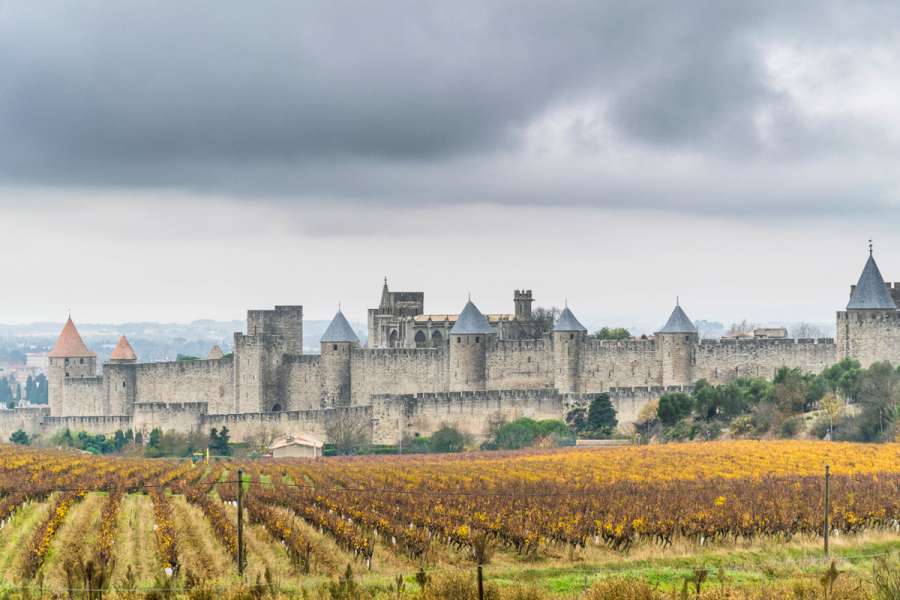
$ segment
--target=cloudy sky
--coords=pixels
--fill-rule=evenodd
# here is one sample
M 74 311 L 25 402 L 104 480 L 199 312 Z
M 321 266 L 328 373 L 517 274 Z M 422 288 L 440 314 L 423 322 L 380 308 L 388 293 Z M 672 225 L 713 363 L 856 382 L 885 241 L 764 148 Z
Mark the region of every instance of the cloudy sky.
M 551 1 L 364 2 L 79 0 L 9 1 L 0 4 L 0 264 L 3 270 L 0 323 L 63 319 L 69 307 L 80 321 L 228 319 L 278 303 L 303 303 L 309 318 L 328 318 L 341 301 L 349 318 L 360 321 L 377 301 L 383 275 L 398 289 L 424 289 L 429 312 L 458 311 L 469 293 L 485 312 L 509 311 L 513 288 L 532 287 L 540 305 L 569 303 L 584 321 L 650 327 L 663 323 L 677 295 L 694 319 L 832 321 L 863 265 L 870 236 L 885 277 L 900 279 L 900 6 L 896 1 L 651 2 Z

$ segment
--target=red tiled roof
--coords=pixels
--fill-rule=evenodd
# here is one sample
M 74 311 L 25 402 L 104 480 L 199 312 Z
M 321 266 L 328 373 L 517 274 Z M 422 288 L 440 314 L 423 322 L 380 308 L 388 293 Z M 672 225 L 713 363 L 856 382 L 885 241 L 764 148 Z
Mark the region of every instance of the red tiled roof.
M 117 345 L 110 356 L 110 360 L 129 361 L 137 360 L 137 356 L 130 345 L 126 337 L 122 335 Z
M 70 317 L 67 321 L 53 349 L 48 353 L 48 357 L 54 358 L 93 357 L 97 355 L 88 349 L 84 343 Z

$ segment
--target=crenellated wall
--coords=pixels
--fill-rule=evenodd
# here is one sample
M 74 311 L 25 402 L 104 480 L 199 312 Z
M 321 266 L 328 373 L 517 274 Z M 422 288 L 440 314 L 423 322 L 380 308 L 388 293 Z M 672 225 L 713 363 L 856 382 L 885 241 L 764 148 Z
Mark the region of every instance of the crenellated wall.
M 448 383 L 448 370 L 447 351 L 445 347 L 420 349 L 397 348 L 385 349 L 353 349 L 351 356 L 351 401 L 352 405 L 367 404 L 369 397 L 375 394 L 409 394 L 421 392 L 437 392 L 446 390 Z
M 562 397 L 554 390 L 489 390 L 481 392 L 455 392 L 375 395 L 372 399 L 372 413 L 375 443 L 393 444 L 398 442 L 402 436 L 428 436 L 447 423 L 479 439 L 485 439 L 492 423 L 524 417 L 539 419 L 559 419 L 563 413 Z
M 895 365 L 900 364 L 900 311 L 866 310 L 852 310 L 837 312 L 837 350 L 839 359 L 850 357 L 858 359 L 863 367 L 867 367 L 874 362 L 889 361 Z M 896 292 L 896 288 L 891 288 L 892 294 Z
M 232 441 L 244 441 L 247 437 L 263 433 L 270 436 L 304 434 L 310 434 L 325 440 L 327 424 L 340 419 L 362 420 L 371 426 L 371 406 L 351 406 L 315 410 L 287 411 L 275 413 L 253 413 L 203 416 L 201 424 L 205 431 L 215 427 L 219 429 L 226 425 Z
M 661 381 L 660 368 L 656 352 L 656 346 L 653 340 L 601 340 L 589 339 L 583 345 L 581 359 L 580 391 L 584 393 L 603 392 L 615 387 L 625 387 L 659 385 Z
M 693 369 L 694 381 L 704 379 L 714 384 L 723 383 L 747 376 L 771 379 L 779 368 L 784 366 L 797 367 L 806 372 L 818 372 L 836 362 L 836 346 L 832 338 L 794 340 L 796 339 L 737 339 L 703 340 L 696 349 L 696 363 Z
M 203 402 L 208 404 L 208 412 L 233 412 L 234 374 L 233 360 L 229 357 L 220 359 L 154 363 L 139 363 L 127 366 L 134 369 L 135 405 L 142 403 L 196 403 Z
M 497 340 L 487 350 L 487 389 L 492 390 L 537 389 L 553 387 L 553 365 L 552 356 L 549 351 L 549 340 L 545 338 L 530 340 Z

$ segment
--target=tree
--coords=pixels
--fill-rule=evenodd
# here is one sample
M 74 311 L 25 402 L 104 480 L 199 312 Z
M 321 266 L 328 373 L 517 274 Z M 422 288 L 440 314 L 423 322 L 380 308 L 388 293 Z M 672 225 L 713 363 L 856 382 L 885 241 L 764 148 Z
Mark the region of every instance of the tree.
M 833 439 L 834 422 L 840 415 L 843 408 L 843 404 L 837 396 L 832 391 L 823 397 L 820 402 L 821 407 L 825 412 L 829 420 L 829 439 Z
M 29 396 L 29 401 L 33 404 L 48 404 L 48 389 L 47 378 L 43 373 L 34 378 L 34 397 Z
M 149 457 L 158 457 L 162 456 L 162 431 L 158 428 L 154 428 L 150 433 L 147 444 L 145 448 L 145 455 Z
M 822 376 L 829 386 L 832 392 L 836 393 L 840 392 L 844 398 L 850 401 L 854 400 L 858 389 L 859 381 L 862 371 L 859 361 L 850 358 L 846 358 L 822 371 Z
M 333 445 L 337 453 L 346 455 L 364 453 L 371 442 L 371 422 L 363 415 L 355 412 L 340 410 L 334 412 L 326 429 L 326 435 L 329 443 Z
M 693 392 L 695 411 L 698 417 L 707 420 L 714 418 L 719 413 L 720 401 L 720 397 L 719 388 L 711 385 L 704 379 L 696 381 Z
M 602 340 L 620 340 L 631 339 L 632 337 L 631 333 L 626 329 L 621 327 L 612 328 L 608 327 L 603 327 L 599 330 L 592 333 L 592 337 Z
M 431 435 L 430 448 L 432 452 L 440 452 L 444 453 L 455 452 L 460 452 L 464 449 L 465 443 L 465 436 L 457 429 L 448 425 L 444 425 Z
M 223 426 L 220 432 L 217 428 L 212 428 L 210 431 L 208 447 L 210 454 L 217 456 L 231 456 L 231 449 L 229 444 L 230 436 L 227 426 Z
M 773 397 L 776 405 L 782 414 L 788 416 L 803 413 L 808 401 L 807 384 L 798 368 L 781 367 L 776 373 L 774 380 Z
M 666 425 L 673 425 L 682 419 L 690 415 L 693 408 L 693 399 L 688 394 L 681 392 L 671 392 L 660 397 L 657 413 L 659 420 Z
M 865 441 L 872 441 L 889 439 L 896 424 L 900 407 L 900 374 L 887 362 L 878 362 L 872 364 L 860 377 L 858 388 L 858 399 L 862 409 L 859 415 L 859 424 L 861 437 Z
M 600 393 L 592 399 L 588 410 L 586 422 L 586 428 L 598 435 L 610 435 L 615 429 L 618 424 L 615 410 L 610 400 L 608 393 Z
M 544 333 L 551 331 L 553 326 L 561 311 L 558 307 L 552 307 L 548 308 L 540 307 L 536 307 L 532 312 L 532 320 L 539 323 L 539 330 Z
M 791 329 L 791 337 L 798 339 L 814 339 L 823 337 L 822 329 L 812 324 L 804 322 L 800 322 Z
M 20 429 L 19 429 L 10 436 L 9 441 L 14 444 L 23 445 L 29 445 L 31 441 L 30 438 L 26 432 Z
M 745 319 L 738 323 L 732 323 L 729 327 L 726 333 L 727 336 L 733 336 L 745 334 L 750 334 L 757 328 L 757 324 L 751 323 Z
M 114 437 L 113 443 L 117 451 L 122 449 L 126 444 L 126 436 L 122 430 L 116 430 Z

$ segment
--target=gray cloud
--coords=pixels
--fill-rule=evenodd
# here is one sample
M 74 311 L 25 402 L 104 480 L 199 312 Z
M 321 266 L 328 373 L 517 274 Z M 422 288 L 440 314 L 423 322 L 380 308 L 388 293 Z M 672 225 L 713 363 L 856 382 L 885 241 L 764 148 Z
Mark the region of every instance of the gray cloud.
M 818 203 L 840 210 L 840 196 L 868 181 L 873 191 L 864 201 L 884 207 L 898 182 L 857 164 L 836 175 L 830 167 L 850 149 L 863 154 L 897 150 L 858 115 L 816 116 L 773 82 L 761 52 L 767 43 L 889 45 L 899 19 L 892 5 L 807 2 L 549 2 L 526 6 L 517 1 L 428 3 L 413 0 L 381 3 L 267 1 L 248 3 L 84 0 L 80 2 L 11 2 L 0 13 L 0 173 L 6 182 L 49 185 L 144 186 L 312 203 L 400 205 L 483 203 L 551 203 L 741 213 L 759 203 L 773 212 Z M 570 106 L 596 106 L 598 123 L 586 124 L 573 139 L 571 130 L 560 143 L 571 144 L 585 156 L 542 159 L 528 149 L 528 130 L 547 115 Z M 754 179 L 733 187 L 744 168 Z M 599 142 L 591 137 L 594 124 L 605 131 Z M 760 131 L 759 116 L 766 115 L 768 132 Z M 786 184 L 785 166 L 797 169 Z

